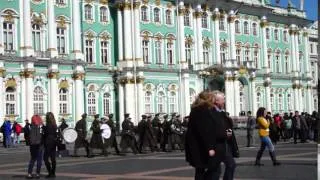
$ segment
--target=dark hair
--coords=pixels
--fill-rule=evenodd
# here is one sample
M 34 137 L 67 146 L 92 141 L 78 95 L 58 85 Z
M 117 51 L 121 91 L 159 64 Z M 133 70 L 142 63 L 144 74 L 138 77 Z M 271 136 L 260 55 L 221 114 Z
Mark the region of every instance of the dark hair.
M 247 115 L 251 115 L 251 111 L 249 111 L 248 110 Z
M 52 124 L 50 125 L 56 126 L 56 122 L 54 116 L 52 112 L 47 112 L 46 115 L 46 125 Z
M 264 113 L 266 109 L 264 107 L 260 107 L 257 111 L 256 116 L 257 118 L 262 117 L 264 117 Z

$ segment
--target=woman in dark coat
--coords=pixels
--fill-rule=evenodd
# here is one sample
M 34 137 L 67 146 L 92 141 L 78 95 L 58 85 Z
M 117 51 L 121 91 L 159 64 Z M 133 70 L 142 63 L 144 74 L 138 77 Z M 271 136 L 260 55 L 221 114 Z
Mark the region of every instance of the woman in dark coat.
M 44 126 L 44 159 L 43 157 L 48 173 L 49 174 L 45 177 L 55 177 L 56 163 L 56 150 L 58 138 L 58 131 L 56 123 L 54 116 L 52 112 L 48 112 L 46 115 L 46 126 Z M 49 161 L 49 156 L 50 158 L 51 164 Z
M 214 93 L 205 91 L 199 94 L 195 102 L 193 103 L 190 115 L 186 137 L 186 141 L 185 150 L 186 160 L 189 164 L 195 168 L 195 180 L 219 179 L 219 175 L 218 177 L 213 176 L 220 170 L 220 164 L 224 158 L 226 149 L 225 147 L 226 139 L 226 135 L 225 131 L 224 122 L 217 119 L 213 116 L 214 98 Z

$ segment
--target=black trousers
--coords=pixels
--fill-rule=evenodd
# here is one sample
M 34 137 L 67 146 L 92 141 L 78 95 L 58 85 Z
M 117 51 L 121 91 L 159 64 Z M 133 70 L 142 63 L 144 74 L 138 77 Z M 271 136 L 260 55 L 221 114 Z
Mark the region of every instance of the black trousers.
M 56 165 L 56 146 L 48 146 L 50 147 L 45 147 L 44 156 L 43 158 L 48 172 L 51 175 L 55 175 Z M 50 162 L 49 160 L 50 157 Z

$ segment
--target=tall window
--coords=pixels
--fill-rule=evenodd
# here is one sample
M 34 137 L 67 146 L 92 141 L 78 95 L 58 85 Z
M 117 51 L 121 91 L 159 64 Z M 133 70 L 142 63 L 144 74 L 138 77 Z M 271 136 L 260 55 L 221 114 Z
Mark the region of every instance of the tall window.
M 208 21 L 207 18 L 208 20 L 207 16 L 209 16 L 205 13 L 204 12 L 201 18 L 202 26 L 202 28 L 208 28 Z
M 191 45 L 188 43 L 185 44 L 185 49 L 186 61 L 187 61 L 189 66 L 193 65 L 192 64 L 191 51 Z
M 59 114 L 67 114 L 68 112 L 68 89 L 64 88 L 61 88 L 59 91 Z
M 314 44 L 310 43 L 310 53 L 314 54 L 313 53 L 313 45 Z
M 278 109 L 281 113 L 284 109 L 283 108 L 283 98 L 282 94 L 279 94 L 278 97 Z
M 33 105 L 34 103 L 34 114 L 43 115 L 44 113 L 44 94 L 42 88 L 38 87 L 37 86 L 34 90 L 34 97 L 33 101 L 34 99 Z
M 7 51 L 13 51 L 14 49 L 13 42 L 14 44 L 13 35 L 13 26 L 15 26 L 11 23 L 4 22 L 3 25 L 3 30 L 4 50 Z
M 159 23 L 160 23 L 160 9 L 159 8 L 155 8 L 154 11 L 154 22 Z
M 257 107 L 261 107 L 261 94 L 262 93 L 258 92 L 256 98 Z
M 161 64 L 163 63 L 162 60 L 161 42 L 162 41 L 159 40 L 155 41 L 155 54 L 156 62 L 157 64 Z
M 245 50 L 245 60 L 247 63 L 250 59 L 249 60 L 250 54 L 250 49 L 247 47 Z
M 66 54 L 66 36 L 65 31 L 66 33 L 65 29 L 61 28 L 57 28 L 57 46 L 58 54 Z
M 276 57 L 276 72 L 279 73 L 280 73 L 280 53 L 278 50 L 276 53 L 275 59 Z
M 103 109 L 104 115 L 110 114 L 111 100 L 111 95 L 108 93 L 104 93 L 103 98 Z
M 86 58 L 86 62 L 89 63 L 93 63 L 93 40 L 89 39 L 88 38 L 85 42 L 85 46 Z
M 285 72 L 285 73 L 289 73 L 289 58 L 287 54 L 285 56 L 285 70 L 284 68 Z
M 92 13 L 93 15 L 92 10 L 92 6 L 87 4 L 86 6 L 85 4 L 85 20 L 92 20 L 93 18 Z
M 242 83 L 240 81 L 239 85 L 240 85 L 239 91 L 239 95 L 240 101 L 239 99 L 240 107 L 240 112 L 247 110 L 245 108 L 245 100 L 244 91 L 244 87 Z
M 170 113 L 175 112 L 176 112 L 176 103 L 177 105 L 176 98 L 176 93 L 174 92 L 170 92 L 169 97 L 169 111 Z
M 110 64 L 109 57 L 109 50 L 108 52 L 109 48 L 109 42 L 104 40 L 105 41 L 101 41 L 101 48 L 100 46 L 101 50 L 101 62 L 104 64 Z
M 148 63 L 146 64 L 150 63 L 149 56 L 149 41 L 147 40 L 143 40 L 142 43 L 142 47 L 143 59 L 144 63 Z
M 168 64 L 174 64 L 173 59 L 173 43 L 169 42 L 167 44 L 167 56 Z
M 220 56 L 221 62 L 225 62 L 226 58 L 226 48 L 224 46 L 220 46 Z
M 184 15 L 184 26 L 191 26 L 190 21 L 190 12 L 188 11 L 186 11 Z
M 278 29 L 275 29 L 274 32 L 274 36 L 275 40 L 279 40 L 279 38 Z
M 107 22 L 108 20 L 108 12 L 106 7 L 101 7 L 100 10 L 100 21 L 103 22 Z
M 288 42 L 288 33 L 289 32 L 285 31 L 283 33 L 283 38 L 285 42 Z
M 163 92 L 159 92 L 158 95 L 157 108 L 157 112 L 160 113 L 165 112 L 165 94 Z
M 171 25 L 172 23 L 172 14 L 171 10 L 166 10 L 166 24 Z
M 272 54 L 271 49 L 268 49 L 267 54 L 268 64 L 268 68 L 271 68 L 271 61 L 272 56 L 271 52 Z
M 89 92 L 88 95 L 88 102 L 87 100 L 88 104 L 88 115 L 95 115 L 96 113 L 96 98 L 94 92 Z
M 148 8 L 146 6 L 142 6 L 141 9 L 141 20 L 144 21 L 148 21 Z
M 257 25 L 258 24 L 254 23 L 252 25 L 252 31 L 253 35 L 257 35 Z
M 298 66 L 298 71 L 300 71 L 300 73 L 303 69 L 303 63 L 302 65 L 303 59 L 303 55 L 301 51 L 299 52 L 299 56 L 298 61 L 299 59 Z
M 258 68 L 259 66 L 258 62 L 259 64 L 258 58 L 259 60 L 259 49 L 257 48 L 254 49 L 254 54 L 253 58 L 254 58 L 255 67 Z
M 238 64 L 240 65 L 242 63 L 241 58 L 241 45 L 237 47 L 236 50 L 236 59 Z
M 16 101 L 15 88 L 11 87 L 7 87 L 6 90 L 6 115 L 12 115 L 16 114 Z
M 271 109 L 273 112 L 274 108 L 274 94 L 271 93 L 270 96 L 270 101 Z
M 225 30 L 225 18 L 223 16 L 219 18 L 219 30 Z
M 291 98 L 291 94 L 288 94 L 287 97 L 287 107 L 289 111 L 292 110 L 291 106 L 292 108 L 291 101 L 292 103 Z
M 144 102 L 145 106 L 145 113 L 151 113 L 152 112 L 151 109 L 152 96 L 151 92 L 147 91 L 145 94 Z
M 249 34 L 249 27 L 248 22 L 244 22 L 244 34 Z
M 56 0 L 56 4 L 66 4 L 65 0 Z
M 33 48 L 35 52 L 37 52 L 41 51 L 41 32 L 40 25 L 38 24 L 33 24 L 32 27 L 32 32 Z
M 207 45 L 203 45 L 203 58 L 204 64 L 208 64 L 207 65 L 209 64 L 209 46 Z
M 266 39 L 270 39 L 270 29 L 268 28 L 266 28 Z
M 240 23 L 237 19 L 237 21 L 235 21 L 235 31 L 236 33 L 240 33 Z

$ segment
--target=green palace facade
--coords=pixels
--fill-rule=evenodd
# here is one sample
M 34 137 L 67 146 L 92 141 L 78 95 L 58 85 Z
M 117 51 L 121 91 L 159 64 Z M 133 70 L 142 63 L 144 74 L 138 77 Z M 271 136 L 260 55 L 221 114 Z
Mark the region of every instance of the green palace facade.
M 0 119 L 9 118 L 22 123 L 26 119 L 30 119 L 34 113 L 42 115 L 49 111 L 53 112 L 58 119 L 65 118 L 73 125 L 85 111 L 91 120 L 93 114 L 105 115 L 111 113 L 115 114 L 116 119 L 122 122 L 124 113 L 129 113 L 136 124 L 143 113 L 166 113 L 177 112 L 184 116 L 189 114 L 190 106 L 198 93 L 204 89 L 225 91 L 226 97 L 226 110 L 233 116 L 239 116 L 240 112 L 250 110 L 254 112 L 262 105 L 274 113 L 280 113 L 297 110 L 311 112 L 317 108 L 317 94 L 312 90 L 316 85 L 312 71 L 317 75 L 317 70 L 311 67 L 311 57 L 318 56 L 316 51 L 310 52 L 310 31 L 314 32 L 303 8 L 303 0 L 298 6 L 291 3 L 286 8 L 270 4 L 269 0 L 242 0 L 190 1 L 144 0 L 126 1 L 116 0 L 112 2 L 107 0 L 0 0 Z M 318 45 L 313 43 L 313 51 Z

